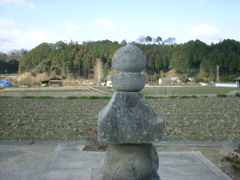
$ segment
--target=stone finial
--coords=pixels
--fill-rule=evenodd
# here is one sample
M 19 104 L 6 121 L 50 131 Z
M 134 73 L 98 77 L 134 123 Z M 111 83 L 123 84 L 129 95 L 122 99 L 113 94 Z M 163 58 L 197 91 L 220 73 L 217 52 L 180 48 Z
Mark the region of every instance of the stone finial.
M 146 57 L 143 51 L 137 47 L 133 45 L 127 45 L 117 50 L 114 55 L 112 61 L 112 67 L 116 69 L 119 73 L 112 75 L 111 80 L 112 80 L 113 86 L 117 91 L 136 92 L 140 91 L 145 85 L 146 81 L 146 77 L 144 74 L 140 74 L 141 71 L 145 69 L 146 65 Z
M 146 68 L 146 57 L 143 51 L 139 48 L 133 45 L 130 44 L 118 49 L 113 56 L 112 61 L 112 67 L 117 70 L 121 72 L 140 72 Z

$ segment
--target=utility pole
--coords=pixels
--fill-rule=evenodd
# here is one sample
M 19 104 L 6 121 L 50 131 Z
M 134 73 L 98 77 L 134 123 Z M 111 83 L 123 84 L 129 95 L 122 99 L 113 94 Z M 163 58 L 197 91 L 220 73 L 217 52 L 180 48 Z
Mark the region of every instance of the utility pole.
M 5 69 L 5 72 L 7 76 L 7 69 Z
M 219 81 L 219 64 L 218 66 L 217 64 L 216 69 L 217 74 L 215 75 L 217 75 L 216 80 L 218 83 Z

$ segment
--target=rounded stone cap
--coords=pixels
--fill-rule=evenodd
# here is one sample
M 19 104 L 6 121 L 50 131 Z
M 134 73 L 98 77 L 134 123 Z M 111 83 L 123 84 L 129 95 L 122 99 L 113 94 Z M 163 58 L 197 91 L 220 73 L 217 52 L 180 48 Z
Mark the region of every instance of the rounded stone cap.
M 146 75 L 138 73 L 121 72 L 116 74 L 115 74 L 111 76 L 112 84 L 113 82 L 113 87 L 118 91 L 135 92 L 137 92 L 144 88 L 146 81 Z
M 112 67 L 121 72 L 141 72 L 146 66 L 146 57 L 144 53 L 141 49 L 134 45 L 128 44 L 130 45 L 127 45 L 118 49 L 114 54 L 112 60 Z

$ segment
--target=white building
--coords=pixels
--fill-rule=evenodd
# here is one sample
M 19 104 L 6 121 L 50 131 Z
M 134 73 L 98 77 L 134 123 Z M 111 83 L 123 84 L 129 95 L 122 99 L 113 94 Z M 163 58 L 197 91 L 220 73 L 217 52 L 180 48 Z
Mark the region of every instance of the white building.
M 240 88 L 240 77 L 238 77 L 234 80 L 236 80 L 237 87 Z
M 163 78 L 159 78 L 159 83 L 160 85 L 165 84 L 172 84 L 178 81 L 180 79 L 177 77 L 168 77 L 170 78 L 165 77 Z
M 108 75 L 106 78 L 106 82 L 107 80 L 106 85 L 108 87 L 112 87 L 111 75 Z
M 215 85 L 217 87 L 237 87 L 237 83 L 233 83 L 223 82 L 216 82 Z

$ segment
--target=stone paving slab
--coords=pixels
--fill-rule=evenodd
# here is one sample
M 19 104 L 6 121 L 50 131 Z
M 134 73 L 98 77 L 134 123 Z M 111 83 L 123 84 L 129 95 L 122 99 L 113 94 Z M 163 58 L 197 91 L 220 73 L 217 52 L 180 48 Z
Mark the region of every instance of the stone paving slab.
M 90 180 L 91 174 L 91 168 L 85 168 L 83 169 L 48 169 L 37 178 L 37 180 Z M 35 179 L 34 177 L 31 179 Z
M 9 170 L 11 171 L 7 170 L 0 170 L 0 180 L 28 180 L 33 171 L 31 170 L 26 171 L 24 170 L 14 170 L 16 171 Z
M 159 152 L 159 167 L 158 172 L 160 175 L 162 180 L 167 180 L 176 179 L 183 180 L 188 179 L 211 180 L 220 179 L 224 180 L 228 180 L 232 179 L 225 174 L 211 162 L 200 152 L 198 151 L 189 151 L 181 152 L 183 151 L 179 152 Z
M 22 147 L 16 146 L 12 146 L 8 147 L 11 152 L 7 154 L 7 148 L 0 147 L 0 180 L 74 180 L 99 180 L 100 165 L 103 160 L 104 152 L 99 152 L 81 151 L 83 145 L 77 143 L 73 144 L 62 144 L 53 146 L 49 145 L 41 146 L 37 145 L 29 150 L 24 149 L 26 145 Z M 211 162 L 199 151 L 176 151 L 174 152 L 158 152 L 159 158 L 159 167 L 158 172 L 160 175 L 162 180 L 229 180 L 231 179 Z M 26 163 L 22 163 L 16 164 L 21 161 L 26 161 Z M 21 149 L 21 153 L 17 152 Z M 39 161 L 41 157 L 43 161 Z M 39 147 L 38 151 L 35 150 Z M 34 160 L 35 157 L 38 160 Z M 34 163 L 30 162 L 34 161 Z

